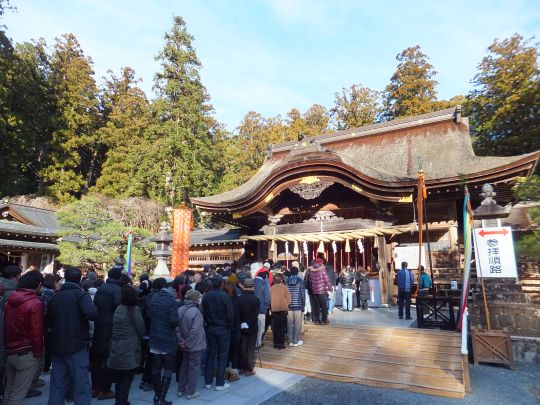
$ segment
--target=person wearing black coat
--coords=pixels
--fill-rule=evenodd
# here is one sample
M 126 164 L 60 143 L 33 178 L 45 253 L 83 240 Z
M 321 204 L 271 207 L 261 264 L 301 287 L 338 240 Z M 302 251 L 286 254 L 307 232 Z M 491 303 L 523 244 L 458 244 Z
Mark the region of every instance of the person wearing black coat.
M 211 280 L 212 284 L 212 290 L 205 294 L 202 301 L 203 315 L 206 327 L 205 329 L 207 340 L 207 358 L 205 370 L 205 384 L 206 388 L 211 388 L 213 381 L 213 372 L 215 367 L 217 369 L 216 376 L 216 385 L 215 389 L 219 391 L 229 388 L 229 384 L 224 382 L 224 376 L 228 355 L 231 336 L 231 331 L 234 325 L 234 313 L 232 300 L 226 292 L 221 289 L 222 278 L 217 276 Z M 217 359 L 217 368 L 216 365 L 216 357 Z
M 91 350 L 92 363 L 91 368 L 93 396 L 97 395 L 98 399 L 113 399 L 115 396 L 111 390 L 112 382 L 112 374 L 107 365 L 113 326 L 113 315 L 116 309 L 121 302 L 121 284 L 120 279 L 122 275 L 122 267 L 115 265 L 108 273 L 108 277 L 105 283 L 98 288 L 94 299 L 94 303 L 98 310 L 99 316 L 94 325 L 94 331 L 93 342 Z
M 50 382 L 49 405 L 63 404 L 66 397 L 69 380 L 73 383 L 75 404 L 89 405 L 91 401 L 91 388 L 88 376 L 88 346 L 90 341 L 89 330 L 89 321 L 95 321 L 98 317 L 98 312 L 89 295 L 80 288 L 81 270 L 75 267 L 65 266 L 65 282 L 51 299 L 48 306 L 47 315 L 47 323 L 51 331 L 51 341 L 52 369 Z
M 241 296 L 237 297 L 236 303 L 238 310 L 241 331 L 239 365 L 240 373 L 250 376 L 255 374 L 254 368 L 255 362 L 255 350 L 258 328 L 258 319 L 260 302 L 254 293 L 254 281 L 250 278 L 245 278 L 241 287 L 243 291 Z

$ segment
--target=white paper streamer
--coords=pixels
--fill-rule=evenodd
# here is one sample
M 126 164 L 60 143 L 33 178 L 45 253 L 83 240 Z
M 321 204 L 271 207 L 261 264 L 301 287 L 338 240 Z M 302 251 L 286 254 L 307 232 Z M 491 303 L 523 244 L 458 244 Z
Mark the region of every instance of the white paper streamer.
M 289 247 L 288 242 L 285 242 L 285 248 L 286 256 L 288 259 L 289 253 Z
M 304 253 L 306 256 L 306 258 L 309 254 L 308 246 L 306 241 L 303 242 L 303 247 Z
M 336 254 L 337 252 L 337 246 L 335 241 L 333 241 L 332 244 L 333 253 Z
M 357 244 L 358 244 L 359 252 L 360 253 L 362 254 L 364 251 L 364 247 L 362 241 L 362 239 L 358 239 Z

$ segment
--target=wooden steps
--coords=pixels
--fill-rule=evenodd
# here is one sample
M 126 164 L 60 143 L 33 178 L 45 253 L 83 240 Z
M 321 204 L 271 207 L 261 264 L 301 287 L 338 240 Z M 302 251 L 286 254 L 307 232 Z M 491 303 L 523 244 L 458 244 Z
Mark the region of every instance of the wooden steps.
M 260 351 L 263 367 L 287 371 L 321 379 L 362 384 L 379 387 L 400 389 L 434 395 L 450 397 L 464 397 L 463 370 L 460 349 L 460 337 L 458 333 L 430 330 L 332 325 L 326 326 L 305 326 L 304 345 L 297 347 L 288 347 L 284 350 L 276 350 L 272 348 L 271 336 L 267 338 L 265 345 Z

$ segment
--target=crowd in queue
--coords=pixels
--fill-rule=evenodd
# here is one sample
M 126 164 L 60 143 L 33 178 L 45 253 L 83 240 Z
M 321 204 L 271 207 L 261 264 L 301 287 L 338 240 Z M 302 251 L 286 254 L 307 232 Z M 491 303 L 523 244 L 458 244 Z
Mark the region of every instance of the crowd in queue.
M 170 282 L 163 278 L 151 280 L 145 273 L 135 281 L 118 264 L 109 270 L 105 281 L 92 271 L 83 274 L 78 267 L 64 266 L 59 275 L 44 274 L 31 269 L 23 273 L 18 266 L 11 265 L 4 268 L 0 280 L 0 337 L 0 380 L 6 382 L 2 388 L 4 405 L 20 405 L 25 398 L 42 394 L 37 390 L 44 382 L 39 378 L 42 372 L 50 372 L 48 405 L 58 405 L 70 401 L 83 405 L 91 404 L 91 398 L 114 399 L 117 405 L 127 405 L 130 389 L 136 373 L 142 373 L 140 388 L 146 391 L 154 391 L 154 405 L 167 405 L 173 403 L 166 399 L 173 381 L 177 382 L 177 395 L 188 400 L 199 396 L 197 381 L 202 374 L 205 388 L 220 391 L 229 389 L 232 382 L 255 375 L 255 351 L 265 344 L 265 333 L 271 327 L 273 348 L 279 350 L 302 345 L 301 335 L 304 321 L 320 325 L 329 325 L 328 315 L 333 311 L 336 285 L 341 283 L 343 294 L 343 310 L 353 310 L 351 291 L 356 291 L 357 306 L 366 310 L 369 297 L 368 273 L 363 268 L 356 272 L 348 266 L 339 274 L 317 257 L 306 270 L 295 262 L 289 267 L 270 261 L 243 266 L 207 267 L 201 272 L 187 270 Z

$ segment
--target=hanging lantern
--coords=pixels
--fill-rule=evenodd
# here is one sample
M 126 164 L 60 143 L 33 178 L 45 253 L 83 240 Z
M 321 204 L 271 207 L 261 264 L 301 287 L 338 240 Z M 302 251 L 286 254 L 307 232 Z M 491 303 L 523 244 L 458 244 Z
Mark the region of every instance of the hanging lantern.
M 362 241 L 362 239 L 358 239 L 357 243 L 358 245 L 359 253 L 361 253 L 361 255 L 364 251 L 364 247 Z
M 346 253 L 350 253 L 351 251 L 349 239 L 346 239 L 345 247 L 345 251 Z
M 294 241 L 293 252 L 294 255 L 298 255 L 299 253 L 299 249 L 298 242 L 296 241 Z
M 275 240 L 272 240 L 270 248 L 271 253 L 272 252 L 276 251 L 276 245 Z
M 332 243 L 332 247 L 334 255 L 337 253 L 337 248 L 336 241 L 333 241 Z
M 319 248 L 318 246 L 317 252 L 322 253 L 326 252 L 325 251 L 324 242 L 322 241 L 320 241 Z

